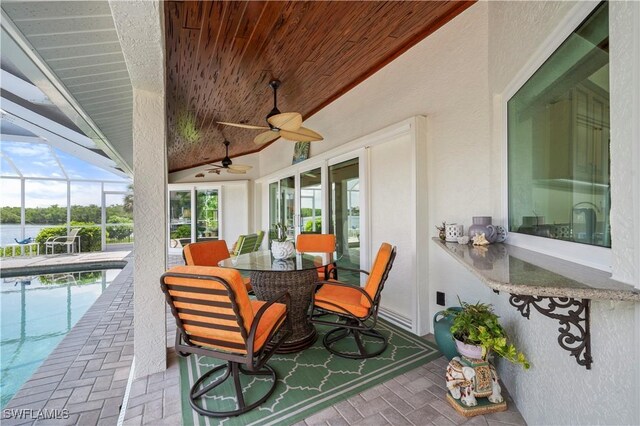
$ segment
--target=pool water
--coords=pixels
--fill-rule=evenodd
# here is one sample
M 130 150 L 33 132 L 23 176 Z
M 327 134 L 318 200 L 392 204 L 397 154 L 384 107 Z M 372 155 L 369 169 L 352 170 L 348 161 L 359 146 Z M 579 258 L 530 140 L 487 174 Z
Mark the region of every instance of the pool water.
M 119 273 L 121 269 L 111 270 L 64 273 L 35 276 L 27 276 L 1 279 L 0 304 L 0 356 L 0 389 L 1 403 L 0 408 L 4 407 L 18 390 L 29 378 Z

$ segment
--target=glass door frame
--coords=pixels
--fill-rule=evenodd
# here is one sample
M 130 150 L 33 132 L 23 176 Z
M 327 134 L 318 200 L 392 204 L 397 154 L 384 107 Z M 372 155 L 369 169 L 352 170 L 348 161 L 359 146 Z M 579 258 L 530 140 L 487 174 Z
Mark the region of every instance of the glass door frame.
M 295 213 L 294 218 L 295 238 L 300 234 L 300 225 L 301 217 L 300 212 L 301 202 L 300 195 L 301 191 L 300 182 L 300 175 L 315 169 L 321 168 L 322 212 L 322 233 L 327 233 L 329 229 L 329 167 L 336 164 L 353 159 L 358 158 L 360 186 L 360 225 L 361 229 L 360 240 L 360 264 L 363 269 L 367 270 L 371 267 L 370 227 L 369 150 L 366 146 L 328 159 L 310 162 L 292 170 L 288 168 L 283 174 L 273 175 L 270 179 L 263 181 L 268 193 L 270 185 L 276 183 L 278 187 L 278 194 L 280 194 L 280 179 L 293 176 L 295 180 Z M 270 194 L 266 197 L 267 203 L 267 212 L 266 219 L 269 227 L 268 231 L 271 231 L 270 202 Z M 366 276 L 361 276 L 361 283 L 366 282 Z M 276 211 L 280 216 L 280 205 L 278 204 Z M 277 202 L 281 202 L 279 195 Z
M 296 211 L 295 220 L 296 224 L 295 229 L 295 237 L 301 234 L 302 222 L 302 216 L 299 210 L 302 208 L 301 195 L 302 188 L 301 185 L 301 175 L 302 175 L 313 170 L 320 169 L 321 173 L 321 201 L 320 205 L 321 211 L 321 233 L 327 233 L 329 228 L 328 223 L 327 211 L 326 206 L 328 206 L 328 194 L 327 190 L 328 186 L 328 166 L 326 161 L 319 164 L 308 165 L 307 167 L 298 169 L 295 173 L 295 184 L 296 190 L 295 199 Z
M 166 212 L 167 222 L 167 245 L 169 254 L 180 254 L 182 251 L 182 247 L 171 248 L 171 243 L 170 230 L 171 225 L 170 221 L 171 207 L 170 193 L 173 191 L 190 191 L 191 227 L 191 243 L 196 242 L 197 236 L 197 190 L 217 190 L 218 194 L 218 240 L 224 240 L 222 205 L 223 200 L 222 193 L 222 187 L 220 184 L 200 183 L 186 183 L 184 184 L 167 184 L 167 208 Z
M 370 213 L 369 168 L 369 149 L 364 147 L 332 158 L 326 161 L 325 165 L 327 172 L 324 176 L 323 183 L 326 188 L 325 195 L 326 195 L 325 208 L 328 214 L 329 204 L 328 192 L 330 189 L 328 171 L 329 167 L 341 163 L 358 158 L 358 174 L 360 190 L 359 192 L 360 214 L 360 269 L 369 270 L 371 266 L 370 227 Z M 367 278 L 364 274 L 361 274 L 360 281 L 361 285 L 365 283 Z M 328 217 L 325 223 L 323 217 L 323 232 L 325 232 L 325 224 L 328 231 Z

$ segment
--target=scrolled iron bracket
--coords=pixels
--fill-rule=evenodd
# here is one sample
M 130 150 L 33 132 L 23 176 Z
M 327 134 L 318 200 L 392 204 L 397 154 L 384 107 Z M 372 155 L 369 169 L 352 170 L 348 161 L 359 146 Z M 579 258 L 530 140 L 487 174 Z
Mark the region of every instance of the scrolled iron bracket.
M 578 364 L 590 369 L 592 362 L 590 339 L 590 299 L 576 299 L 565 297 L 548 297 L 511 294 L 509 301 L 525 318 L 529 319 L 532 306 L 543 315 L 556 320 L 560 322 L 558 341 L 560 347 L 570 352 L 570 355 L 575 357 Z

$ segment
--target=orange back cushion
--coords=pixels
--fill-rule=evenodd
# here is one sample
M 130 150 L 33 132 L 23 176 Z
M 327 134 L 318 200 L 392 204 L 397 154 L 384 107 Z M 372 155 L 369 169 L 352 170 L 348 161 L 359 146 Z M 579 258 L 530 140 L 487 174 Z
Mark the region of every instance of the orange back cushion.
M 377 254 L 364 289 L 371 298 L 373 300 L 382 282 L 382 279 L 386 268 L 391 259 L 393 248 L 390 244 L 383 242 Z M 370 303 L 364 295 L 361 298 L 361 303 L 363 306 L 370 307 Z
M 229 251 L 225 240 L 218 240 L 216 241 L 207 241 L 188 244 L 184 249 L 185 260 L 187 265 L 204 266 L 213 266 L 217 267 L 219 261 L 229 258 Z
M 184 322 L 195 321 L 206 324 L 191 325 L 185 324 L 185 329 L 193 341 L 197 342 L 199 337 L 231 342 L 237 345 L 246 345 L 240 329 L 234 330 L 238 325 L 237 317 L 229 303 L 225 306 L 212 306 L 206 302 L 230 302 L 230 298 L 224 295 L 209 293 L 195 292 L 199 289 L 226 290 L 220 282 L 192 278 L 172 277 L 165 277 L 165 282 L 168 286 L 170 297 L 192 298 L 193 302 L 188 302 L 173 300 L 173 304 L 178 311 L 178 317 Z M 247 334 L 251 327 L 254 316 L 253 309 L 241 276 L 237 270 L 226 268 L 199 266 L 176 266 L 166 272 L 175 273 L 210 276 L 220 278 L 227 282 L 231 289 Z M 213 318 L 191 312 L 197 311 L 221 314 L 227 318 Z M 187 289 L 176 289 L 175 286 L 179 286 Z M 201 300 L 205 303 L 197 303 Z
M 312 252 L 333 253 L 335 250 L 336 242 L 336 238 L 334 234 L 301 234 L 297 236 L 296 244 L 296 248 L 299 253 Z

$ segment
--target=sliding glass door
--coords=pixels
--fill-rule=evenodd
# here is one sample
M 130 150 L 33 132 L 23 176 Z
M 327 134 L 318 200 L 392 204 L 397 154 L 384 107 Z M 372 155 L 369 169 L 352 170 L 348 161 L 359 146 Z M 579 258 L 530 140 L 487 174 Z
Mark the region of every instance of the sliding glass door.
M 329 233 L 336 234 L 337 245 L 336 250 L 340 258 L 339 264 L 349 268 L 360 269 L 361 228 L 360 213 L 360 162 L 358 157 L 329 166 Z M 351 278 L 357 283 L 360 279 L 356 276 Z
M 180 253 L 185 245 L 192 242 L 220 239 L 219 201 L 220 188 L 204 185 L 173 184 L 169 186 L 169 204 L 168 208 L 169 238 L 168 244 L 170 253 Z
M 276 224 L 282 224 L 286 227 L 288 238 L 294 241 L 295 237 L 295 212 L 296 188 L 294 176 L 289 176 L 278 180 L 269 184 L 269 241 L 271 241 L 276 237 L 274 229 Z
M 200 241 L 217 240 L 219 235 L 218 204 L 218 189 L 196 189 L 196 215 L 197 219 L 196 236 L 196 241 Z
M 298 168 L 292 176 L 279 176 L 268 183 L 268 221 L 270 228 L 270 241 L 274 238 L 274 224 L 283 223 L 287 228 L 289 239 L 294 240 L 299 234 L 317 234 L 326 233 L 335 234 L 337 243 L 336 250 L 340 258 L 339 265 L 359 270 L 361 266 L 369 267 L 369 254 L 365 223 L 367 223 L 366 212 L 361 215 L 361 208 L 366 207 L 365 198 L 366 189 L 362 177 L 366 175 L 366 150 L 359 150 L 315 165 L 311 168 Z M 356 273 L 344 273 L 339 279 L 358 285 L 362 278 Z
M 323 204 L 322 193 L 321 168 L 318 168 L 300 173 L 300 184 L 299 233 L 313 233 L 318 234 L 322 233 L 322 202 Z

